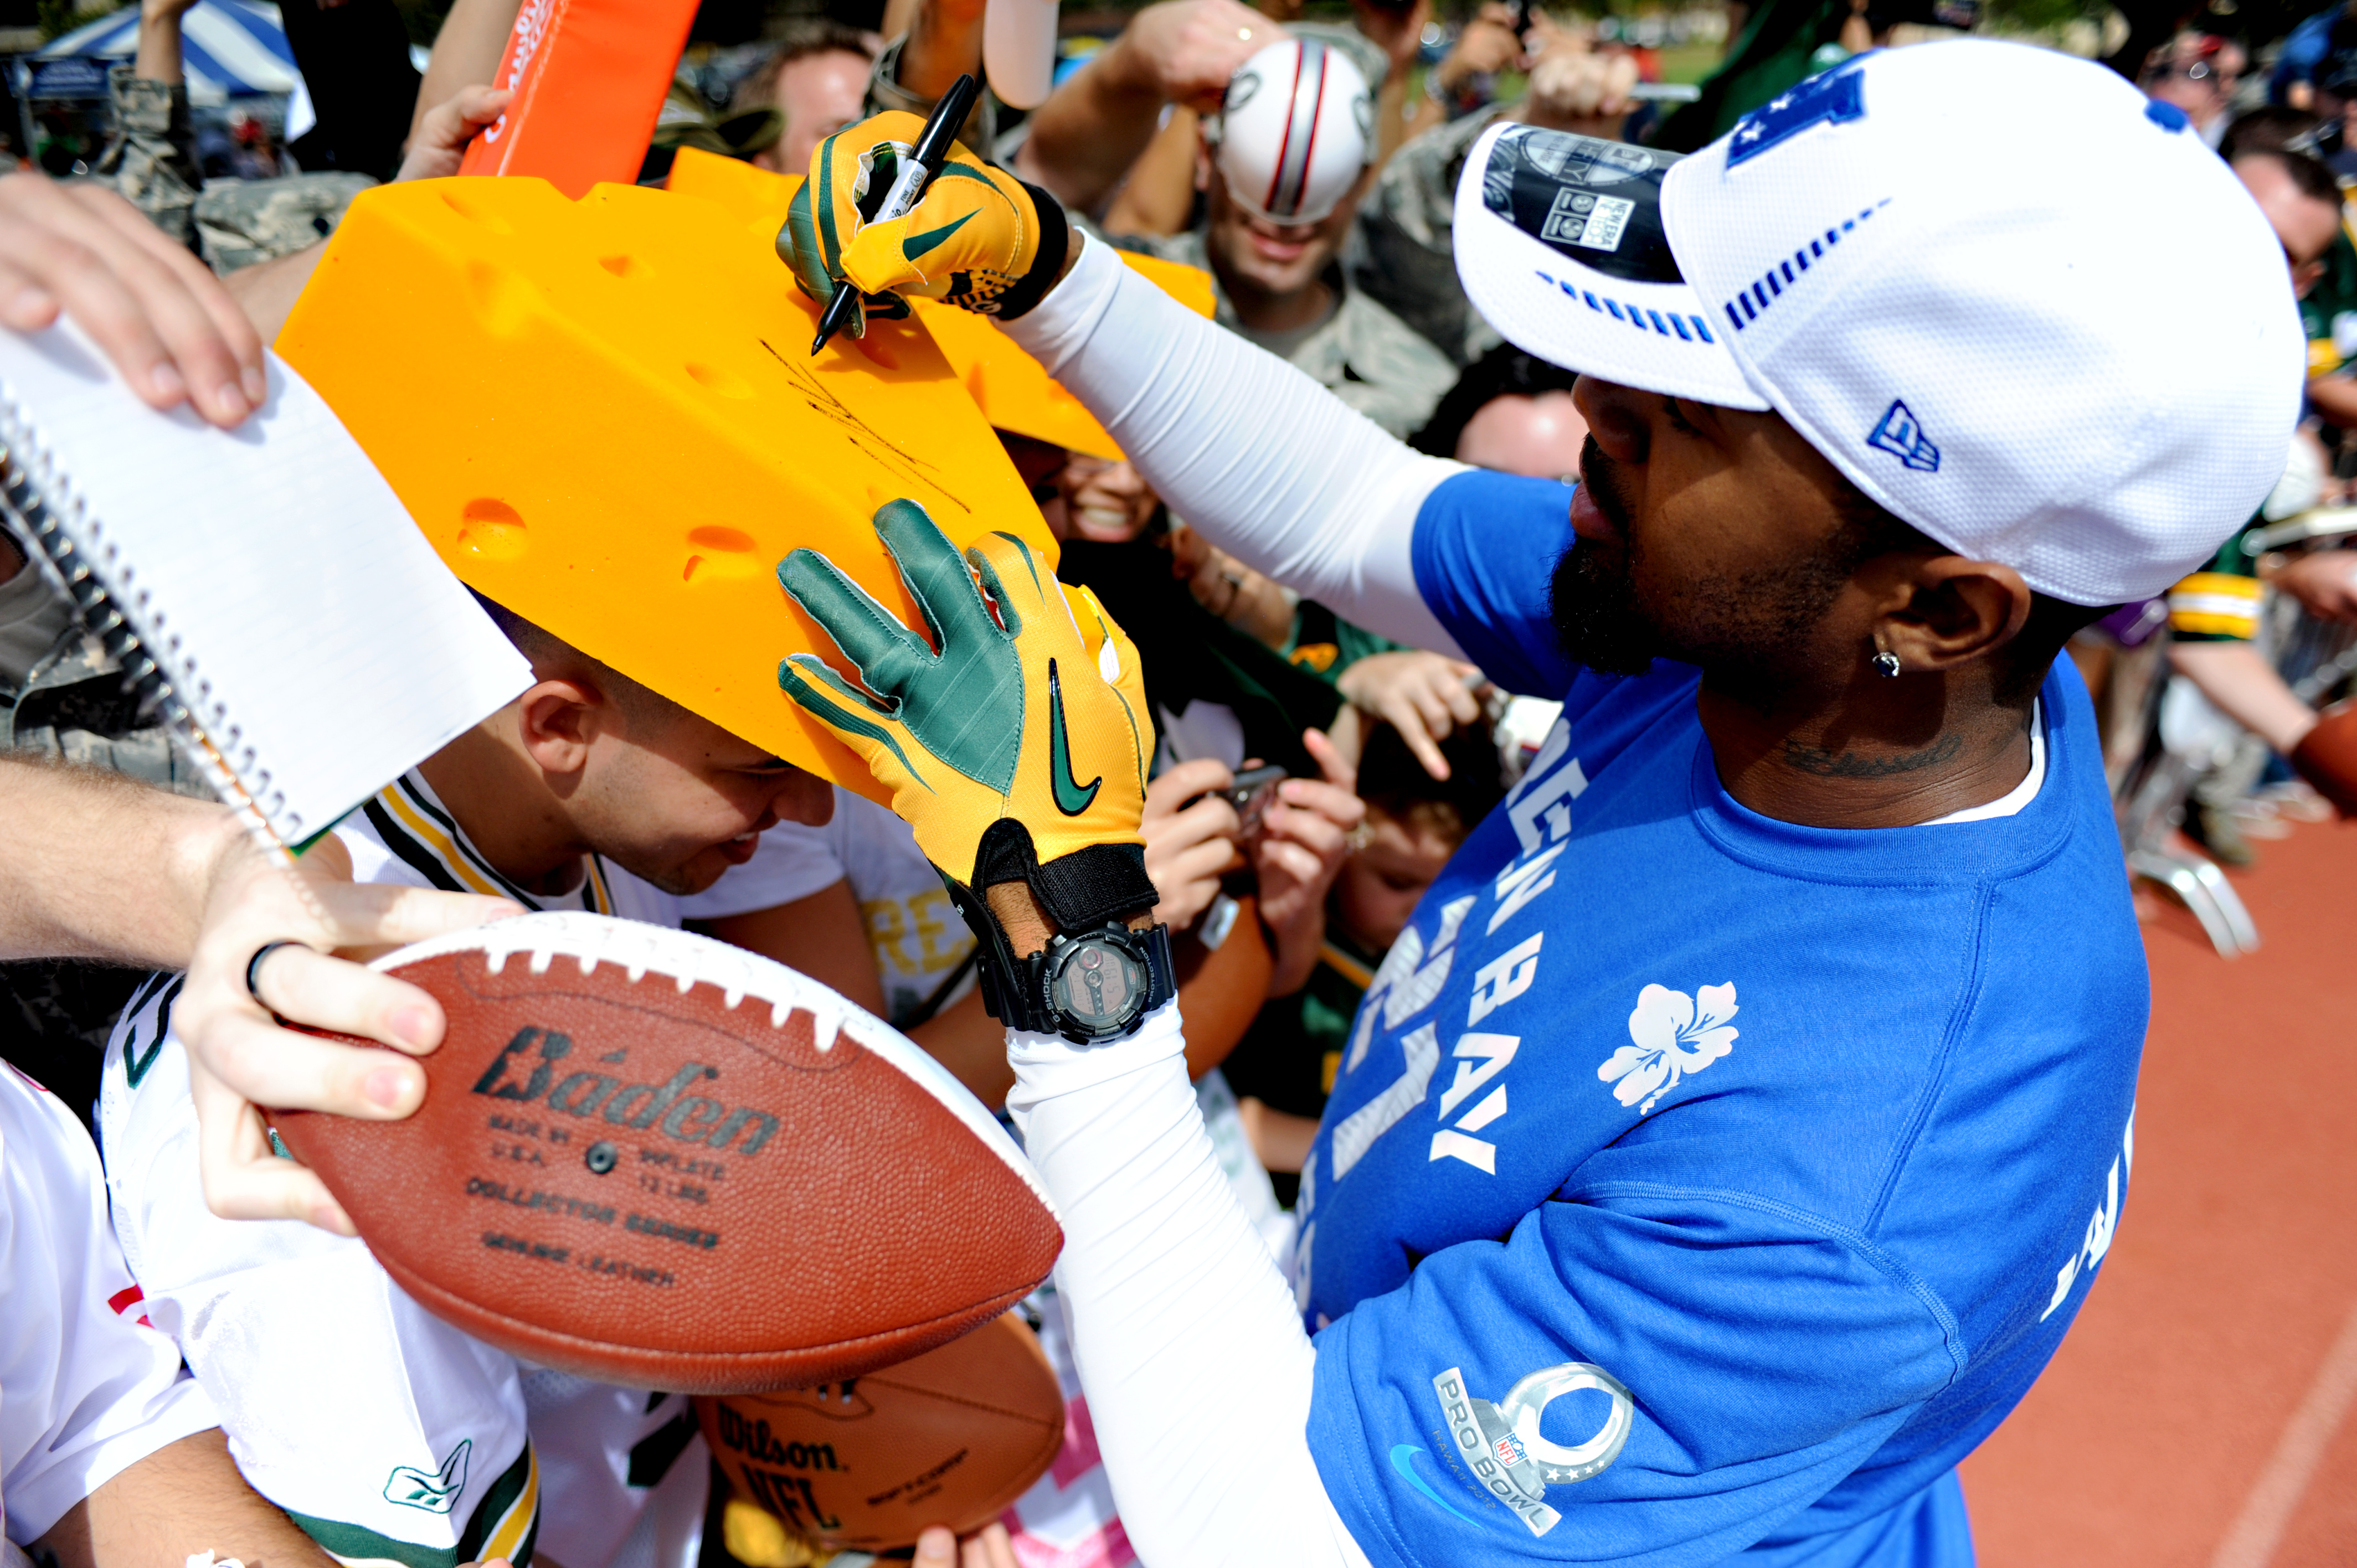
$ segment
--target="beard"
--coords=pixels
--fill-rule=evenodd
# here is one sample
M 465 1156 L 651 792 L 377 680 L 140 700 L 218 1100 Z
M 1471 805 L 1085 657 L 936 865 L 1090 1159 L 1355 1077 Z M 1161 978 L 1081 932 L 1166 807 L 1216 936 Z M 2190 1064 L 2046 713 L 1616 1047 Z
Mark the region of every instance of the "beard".
M 1604 675 L 1642 676 L 1658 658 L 1695 665 L 1706 671 L 1715 689 L 1753 704 L 1769 705 L 1800 676 L 1812 634 L 1863 561 L 1894 546 L 1866 521 L 1846 519 L 1823 547 L 1795 558 L 1734 572 L 1686 571 L 1666 584 L 1650 581 L 1641 528 L 1635 526 L 1623 475 L 1590 437 L 1582 453 L 1581 472 L 1592 499 L 1620 535 L 1618 541 L 1578 540 L 1556 565 L 1551 584 L 1550 614 L 1562 648 L 1576 663 Z
M 1640 605 L 1634 584 L 1641 549 L 1631 527 L 1631 512 L 1616 467 L 1590 435 L 1583 447 L 1579 469 L 1593 501 L 1620 532 L 1620 542 L 1605 542 L 1580 537 L 1556 564 L 1550 587 L 1550 617 L 1563 650 L 1575 663 L 1601 674 L 1635 676 L 1648 673 L 1655 658 L 1663 656 L 1661 630 Z
M 1577 664 L 1601 674 L 1634 676 L 1647 674 L 1658 654 L 1659 633 L 1637 602 L 1632 577 L 1631 550 L 1579 538 L 1555 566 L 1550 591 L 1550 615 L 1563 651 Z

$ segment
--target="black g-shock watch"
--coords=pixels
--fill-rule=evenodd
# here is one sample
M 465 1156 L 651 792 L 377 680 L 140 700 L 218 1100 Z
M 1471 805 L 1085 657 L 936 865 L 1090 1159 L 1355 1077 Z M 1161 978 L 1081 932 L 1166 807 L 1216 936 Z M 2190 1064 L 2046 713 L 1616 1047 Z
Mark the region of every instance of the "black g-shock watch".
M 1175 995 L 1175 977 L 1167 927 L 1159 925 L 1140 932 L 1113 921 L 1092 931 L 1051 934 L 1044 950 L 1023 959 L 1008 958 L 1006 973 L 1000 979 L 998 1017 L 1012 1027 L 1030 1032 L 1054 1034 L 1085 1046 L 1133 1034 L 1143 1017 Z
M 1028 834 L 1006 819 L 985 833 L 973 887 L 944 877 L 954 904 L 980 943 L 977 981 L 989 1015 L 1013 1028 L 1092 1045 L 1129 1036 L 1149 1014 L 1176 995 L 1175 970 L 1167 926 L 1132 930 L 1126 918 L 1152 908 L 1157 898 L 1138 845 L 1093 846 L 1042 865 L 1033 857 Z M 1017 880 L 1028 883 L 1039 906 L 1056 926 L 1041 951 L 1018 957 L 978 888 Z

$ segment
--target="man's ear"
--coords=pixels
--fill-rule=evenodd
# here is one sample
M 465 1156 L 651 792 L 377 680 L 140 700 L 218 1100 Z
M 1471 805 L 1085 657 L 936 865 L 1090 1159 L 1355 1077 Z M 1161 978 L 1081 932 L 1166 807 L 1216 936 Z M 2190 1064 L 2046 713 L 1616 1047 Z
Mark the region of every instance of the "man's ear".
M 552 678 L 540 680 L 518 699 L 519 733 L 525 752 L 544 773 L 559 777 L 576 776 L 586 768 L 591 745 L 608 717 L 608 702 L 595 687 L 573 680 Z
M 1889 606 L 1877 618 L 1878 649 L 1896 654 L 1905 672 L 1948 670 L 1996 652 L 2018 635 L 2029 616 L 2034 596 L 2018 572 L 2009 566 L 1949 554 L 1915 561 L 1901 583 L 1894 585 Z

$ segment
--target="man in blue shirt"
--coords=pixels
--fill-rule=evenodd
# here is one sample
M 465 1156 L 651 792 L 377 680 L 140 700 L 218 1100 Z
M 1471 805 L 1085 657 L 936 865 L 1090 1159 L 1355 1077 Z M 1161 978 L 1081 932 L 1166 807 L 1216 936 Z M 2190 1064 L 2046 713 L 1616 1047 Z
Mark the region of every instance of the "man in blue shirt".
M 827 270 L 862 286 L 983 301 L 1102 420 L 1157 489 L 1229 552 L 1386 637 L 1470 659 L 1507 689 L 1564 698 L 1564 717 L 1518 789 L 1467 841 L 1369 988 L 1304 1179 L 1292 1268 L 1273 1261 L 1231 1197 L 1194 1106 L 1135 833 L 1151 736 L 1127 639 L 1009 537 L 958 558 L 913 507 L 878 512 L 929 633 L 908 632 L 804 551 L 780 575 L 862 679 L 803 655 L 780 669 L 786 691 L 866 757 L 977 928 L 1019 1083 L 1009 1102 L 1067 1230 L 1059 1274 L 1101 1450 L 1131 1542 L 1150 1563 L 1964 1564 L 1973 1555 L 1953 1467 L 2008 1412 L 2051 1355 L 2109 1248 L 2128 1182 L 2146 983 L 2086 695 L 2055 652 L 2074 628 L 2190 571 L 2270 489 L 2298 404 L 2303 348 L 2281 250 L 2246 194 L 2175 113 L 2084 61 L 1970 40 L 1860 57 L 1781 96 L 1692 157 L 1506 124 L 1469 155 L 1453 230 L 1475 306 L 1526 350 L 1584 373 L 1576 395 L 1592 431 L 1577 489 L 1410 454 L 1277 361 L 1189 315 L 1070 235 L 1049 199 L 966 162 L 908 217 L 863 229 L 855 203 L 915 122 L 870 121 L 819 151 L 835 189 Z M 2196 297 L 2218 316 L 2198 379 L 2158 327 Z

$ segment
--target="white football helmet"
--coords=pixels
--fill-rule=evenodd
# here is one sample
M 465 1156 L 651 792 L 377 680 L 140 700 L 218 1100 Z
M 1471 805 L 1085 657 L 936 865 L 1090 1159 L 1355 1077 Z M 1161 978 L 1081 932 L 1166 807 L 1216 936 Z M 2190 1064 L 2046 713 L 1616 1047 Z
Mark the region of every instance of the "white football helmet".
M 1247 210 L 1277 224 L 1306 224 L 1321 220 L 1334 209 L 1375 155 L 1374 97 L 1360 70 L 1342 52 L 1316 38 L 1291 38 L 1269 46 L 1252 56 L 1231 78 L 1221 113 L 1207 125 L 1207 138 L 1232 199 Z

